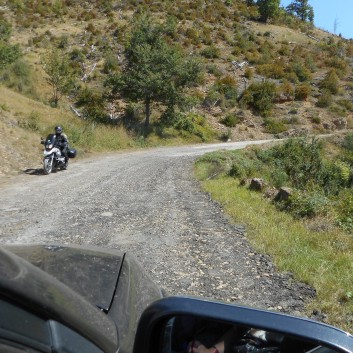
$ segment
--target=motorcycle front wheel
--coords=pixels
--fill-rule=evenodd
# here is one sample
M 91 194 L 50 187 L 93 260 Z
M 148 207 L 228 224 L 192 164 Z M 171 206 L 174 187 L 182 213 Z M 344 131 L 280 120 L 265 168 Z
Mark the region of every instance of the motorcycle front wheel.
M 44 158 L 43 162 L 43 166 L 44 174 L 46 174 L 47 175 L 51 173 L 53 168 L 53 158 L 51 157 L 47 157 L 45 158 Z

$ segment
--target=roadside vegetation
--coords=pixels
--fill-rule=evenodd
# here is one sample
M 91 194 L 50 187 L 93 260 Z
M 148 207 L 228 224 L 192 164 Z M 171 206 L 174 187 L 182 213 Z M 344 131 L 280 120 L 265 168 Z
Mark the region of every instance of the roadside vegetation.
M 281 144 L 276 144 L 271 147 L 253 147 L 245 150 L 210 153 L 198 159 L 195 166 L 197 175 L 206 191 L 211 193 L 213 199 L 219 201 L 235 223 L 246 224 L 248 237 L 257 250 L 271 255 L 279 270 L 293 273 L 295 279 L 303 281 L 313 286 L 317 292 L 317 297 L 313 302 L 308 304 L 308 315 L 315 311 L 324 315 L 327 322 L 353 332 L 353 292 L 351 279 L 353 255 L 353 134 L 343 137 L 324 140 L 310 139 L 291 139 Z M 252 191 L 250 181 L 253 178 L 263 179 L 263 188 L 259 191 Z M 290 190 L 288 198 L 281 200 L 275 197 L 281 187 Z

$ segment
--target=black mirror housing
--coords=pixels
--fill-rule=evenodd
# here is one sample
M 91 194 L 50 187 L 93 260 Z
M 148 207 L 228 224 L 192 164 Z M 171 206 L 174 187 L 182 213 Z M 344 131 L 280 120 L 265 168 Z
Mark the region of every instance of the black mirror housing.
M 166 336 L 170 335 L 170 323 L 173 319 L 184 316 L 191 316 L 199 319 L 208 320 L 217 324 L 225 324 L 240 327 L 252 328 L 283 336 L 291 340 L 292 348 L 301 346 L 301 342 L 306 342 L 308 346 L 314 347 L 314 349 L 303 350 L 306 352 L 330 352 L 344 353 L 353 352 L 353 336 L 343 331 L 328 325 L 307 319 L 264 310 L 251 308 L 219 302 L 187 297 L 169 297 L 160 300 L 154 303 L 145 311 L 140 320 L 136 336 L 134 348 L 134 353 L 156 353 L 175 352 L 171 348 L 165 346 L 170 339 Z

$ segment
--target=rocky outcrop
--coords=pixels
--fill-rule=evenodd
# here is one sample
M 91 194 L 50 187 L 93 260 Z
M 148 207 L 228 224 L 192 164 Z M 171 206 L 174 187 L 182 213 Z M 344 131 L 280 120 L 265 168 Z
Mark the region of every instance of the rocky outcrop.
M 274 201 L 287 201 L 290 197 L 292 194 L 292 189 L 287 187 L 281 187 L 278 191 L 275 197 L 274 196 Z
M 263 191 L 266 185 L 265 181 L 262 179 L 258 178 L 255 178 L 251 179 L 249 187 L 250 190 L 261 191 Z

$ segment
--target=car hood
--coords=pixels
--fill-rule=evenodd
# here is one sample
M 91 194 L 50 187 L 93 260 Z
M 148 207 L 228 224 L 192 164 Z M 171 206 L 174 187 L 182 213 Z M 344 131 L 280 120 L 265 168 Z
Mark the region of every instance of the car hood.
M 117 285 L 118 280 L 124 258 L 124 253 L 114 249 L 105 249 L 92 247 L 52 245 L 5 245 L 4 248 L 19 256 L 54 277 L 79 294 L 94 305 L 105 311 L 109 310 Z

